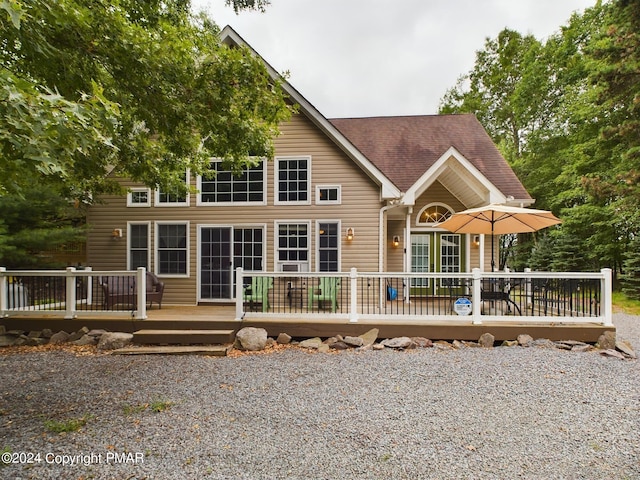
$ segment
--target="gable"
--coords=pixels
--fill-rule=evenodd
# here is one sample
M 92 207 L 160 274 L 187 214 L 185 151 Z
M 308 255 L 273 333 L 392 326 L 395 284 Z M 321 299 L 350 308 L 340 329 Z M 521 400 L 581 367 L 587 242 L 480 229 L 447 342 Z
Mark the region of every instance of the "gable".
M 432 182 L 437 178 L 449 188 L 466 177 L 469 187 L 487 191 L 484 199 L 467 198 L 464 204 L 469 205 L 495 198 L 497 192 L 506 199 L 510 197 L 522 203 L 532 203 L 532 199 L 484 129 L 473 114 L 447 115 L 330 119 L 332 123 L 397 186 L 404 192 L 423 189 L 421 182 Z M 450 160 L 451 152 L 455 161 Z

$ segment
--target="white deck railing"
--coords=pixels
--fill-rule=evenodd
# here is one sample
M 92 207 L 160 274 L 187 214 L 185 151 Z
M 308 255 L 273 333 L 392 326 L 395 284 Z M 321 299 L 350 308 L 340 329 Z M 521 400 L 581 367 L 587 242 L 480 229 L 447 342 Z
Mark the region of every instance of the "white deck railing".
M 480 324 L 487 321 L 504 321 L 562 323 L 584 323 L 612 325 L 612 271 L 606 268 L 598 272 L 485 272 L 475 269 L 469 273 L 360 273 L 354 268 L 350 272 L 322 273 L 248 272 L 238 268 L 236 272 L 236 318 L 295 318 L 309 321 L 325 318 L 354 322 L 365 320 L 443 321 Z M 336 285 L 334 292 L 325 293 L 321 290 Z M 261 277 L 271 280 L 258 282 L 253 279 Z
M 89 269 L 77 269 L 70 267 L 65 270 L 31 270 L 7 271 L 5 267 L 0 267 L 0 316 L 5 317 L 28 316 L 32 317 L 36 314 L 48 317 L 74 318 L 83 317 L 93 318 L 102 316 L 146 319 L 146 272 L 143 267 L 133 271 L 93 271 Z

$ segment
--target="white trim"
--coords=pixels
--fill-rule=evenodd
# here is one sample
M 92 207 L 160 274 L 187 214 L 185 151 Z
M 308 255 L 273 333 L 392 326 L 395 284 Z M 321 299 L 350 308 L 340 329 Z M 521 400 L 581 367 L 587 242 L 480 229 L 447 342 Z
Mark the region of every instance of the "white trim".
M 320 272 L 320 254 L 319 256 L 320 248 L 320 223 L 324 223 L 337 224 L 337 235 L 338 243 L 337 247 L 338 255 L 338 261 L 337 272 L 342 272 L 342 240 L 343 236 L 342 229 L 342 221 L 339 219 L 320 219 L 315 221 L 315 246 L 314 250 L 315 254 L 315 272 Z
M 274 271 L 282 271 L 282 265 L 287 264 L 294 264 L 302 266 L 300 267 L 306 266 L 306 271 L 303 267 L 298 271 L 307 272 L 311 270 L 311 258 L 313 250 L 313 246 L 312 244 L 313 240 L 312 223 L 310 220 L 300 220 L 293 219 L 289 220 L 274 220 L 274 237 L 273 241 L 274 255 Z M 307 225 L 308 231 L 308 244 L 307 249 L 308 253 L 308 257 L 307 261 L 279 261 L 279 229 L 280 225 L 291 225 L 293 224 L 303 224 Z
M 131 225 L 147 225 L 147 270 L 151 272 L 151 240 L 153 235 L 151 223 L 150 221 L 128 221 L 127 224 L 126 248 L 127 254 L 126 265 L 127 263 L 127 270 L 133 270 L 131 263 L 131 242 Z
M 448 167 L 450 162 L 453 161 L 458 165 L 467 170 L 474 179 L 478 182 L 477 184 L 467 183 L 467 188 L 473 190 L 477 195 L 488 203 L 505 203 L 508 199 L 500 190 L 454 147 L 450 147 L 407 191 L 403 199 L 403 203 L 410 205 L 415 204 L 416 199 L 420 197 L 428 187 L 432 185 Z
M 190 221 L 172 220 L 154 221 L 154 273 L 160 277 L 167 278 L 190 278 L 190 265 L 191 261 L 190 252 L 191 248 L 190 241 Z M 186 274 L 165 274 L 159 272 L 159 257 L 158 253 L 159 245 L 159 225 L 186 225 Z
M 134 187 L 129 189 L 127 193 L 127 207 L 139 208 L 140 207 L 151 207 L 151 189 L 147 187 Z M 143 203 L 133 203 L 133 193 L 141 193 L 143 192 L 147 194 L 147 201 Z
M 289 83 L 262 57 L 235 32 L 230 26 L 226 26 L 220 33 L 221 41 L 228 45 L 244 45 L 257 57 L 264 63 L 271 77 L 281 82 L 282 87 L 286 94 L 292 99 L 292 103 L 300 105 L 300 110 L 344 152 L 376 183 L 381 187 L 381 199 L 395 199 L 402 196 L 402 192 L 365 156 L 307 100 Z
M 333 184 L 331 185 L 316 185 L 316 190 L 315 203 L 318 205 L 342 205 L 341 196 L 341 184 Z M 320 190 L 323 189 L 327 190 L 336 189 L 337 191 L 337 200 L 322 200 L 320 197 Z
M 423 207 L 418 213 L 415 220 L 416 227 L 428 227 L 437 228 L 439 223 L 443 222 L 433 223 L 421 222 L 419 221 L 422 214 L 427 208 L 435 206 L 440 206 L 445 208 L 451 212 L 451 214 L 455 213 L 455 210 L 447 204 L 442 202 L 430 202 Z
M 196 198 L 196 206 L 205 207 L 229 207 L 260 206 L 267 205 L 267 185 L 268 187 L 267 178 L 267 174 L 266 159 L 261 158 L 262 171 L 263 175 L 262 184 L 262 191 L 263 201 L 249 201 L 241 202 L 237 201 L 223 202 L 206 202 L 202 201 L 202 175 L 198 175 L 196 178 L 196 187 L 197 191 Z M 221 162 L 224 160 L 220 158 L 213 158 L 210 162 Z M 245 169 L 246 173 L 249 170 Z
M 276 156 L 274 159 L 274 205 L 311 205 L 312 185 L 312 157 L 309 155 L 301 155 L 297 156 Z M 289 201 L 287 200 L 283 201 L 279 200 L 279 196 L 280 192 L 279 187 L 279 167 L 278 165 L 279 161 L 294 161 L 297 160 L 307 160 L 307 200 L 303 201 Z

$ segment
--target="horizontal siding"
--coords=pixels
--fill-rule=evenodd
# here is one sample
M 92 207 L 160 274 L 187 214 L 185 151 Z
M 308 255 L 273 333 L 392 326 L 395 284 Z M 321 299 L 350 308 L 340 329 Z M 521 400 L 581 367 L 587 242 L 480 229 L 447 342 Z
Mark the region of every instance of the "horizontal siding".
M 342 271 L 348 271 L 352 266 L 364 271 L 378 271 L 379 210 L 382 206 L 379 187 L 334 144 L 305 117 L 299 114 L 281 127 L 282 134 L 275 141 L 276 156 L 310 156 L 312 174 L 311 205 L 274 205 L 274 162 L 267 162 L 267 205 L 249 206 L 196 206 L 196 195 L 191 195 L 189 207 L 126 207 L 126 196 L 105 196 L 89 210 L 88 221 L 91 228 L 87 245 L 88 264 L 96 270 L 125 269 L 127 261 L 127 222 L 152 222 L 151 238 L 152 266 L 155 266 L 153 222 L 189 221 L 190 278 L 166 278 L 165 303 L 192 304 L 197 301 L 197 283 L 198 225 L 253 225 L 266 227 L 266 270 L 275 269 L 274 229 L 276 221 L 311 221 L 311 271 L 316 269 L 316 220 L 341 221 Z M 315 205 L 315 185 L 341 185 L 342 205 Z M 123 229 L 124 237 L 116 240 L 111 238 L 113 228 Z M 344 238 L 348 227 L 355 229 L 355 238 L 350 242 Z M 125 186 L 132 187 L 137 185 L 122 181 Z

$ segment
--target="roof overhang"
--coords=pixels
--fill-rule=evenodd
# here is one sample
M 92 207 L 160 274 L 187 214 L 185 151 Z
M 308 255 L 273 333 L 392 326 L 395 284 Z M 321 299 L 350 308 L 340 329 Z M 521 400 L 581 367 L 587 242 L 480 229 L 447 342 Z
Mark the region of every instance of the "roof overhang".
M 515 199 L 503 193 L 467 159 L 455 147 L 450 147 L 407 191 L 403 199 L 404 205 L 414 205 L 416 201 L 434 182 L 438 181 L 467 208 L 493 203 L 525 206 L 533 203 L 533 199 Z
M 283 89 L 293 102 L 299 105 L 301 111 L 347 155 L 377 184 L 381 187 L 381 199 L 386 200 L 401 198 L 402 193 L 391 181 L 344 136 L 310 103 L 246 42 L 230 26 L 226 26 L 220 34 L 221 42 L 231 46 L 245 46 L 256 56 L 262 60 L 272 78 L 281 82 Z

